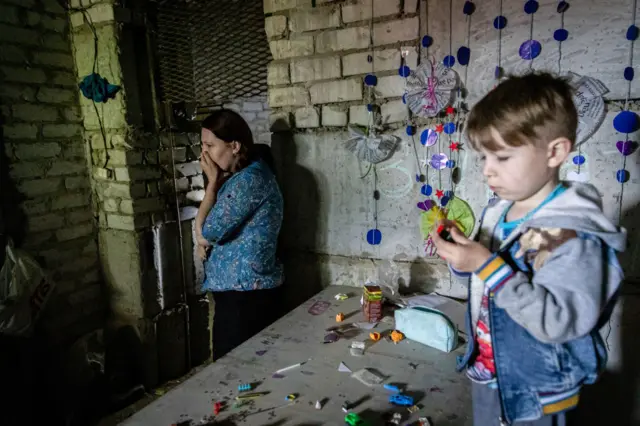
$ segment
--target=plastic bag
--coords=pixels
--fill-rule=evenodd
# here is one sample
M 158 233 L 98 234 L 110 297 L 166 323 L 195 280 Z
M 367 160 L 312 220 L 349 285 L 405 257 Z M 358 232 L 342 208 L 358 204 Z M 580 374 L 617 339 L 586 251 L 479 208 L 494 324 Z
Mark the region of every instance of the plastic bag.
M 24 251 L 15 248 L 10 240 L 6 247 L 6 256 L 4 264 L 0 272 L 0 334 L 19 336 L 28 336 L 32 331 L 33 327 L 55 288 L 54 283 L 50 280 L 36 261 Z

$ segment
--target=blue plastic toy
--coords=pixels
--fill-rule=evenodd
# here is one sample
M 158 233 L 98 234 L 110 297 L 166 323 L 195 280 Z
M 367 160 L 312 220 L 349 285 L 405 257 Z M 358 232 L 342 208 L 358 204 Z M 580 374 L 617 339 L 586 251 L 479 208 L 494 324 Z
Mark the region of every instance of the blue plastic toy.
M 399 406 L 409 407 L 414 405 L 414 400 L 412 397 L 405 395 L 399 394 L 395 394 L 397 395 L 393 395 L 389 396 L 389 402 L 392 404 Z
M 242 392 L 244 391 L 248 391 L 252 389 L 252 385 L 250 384 L 242 384 L 238 386 L 238 391 Z

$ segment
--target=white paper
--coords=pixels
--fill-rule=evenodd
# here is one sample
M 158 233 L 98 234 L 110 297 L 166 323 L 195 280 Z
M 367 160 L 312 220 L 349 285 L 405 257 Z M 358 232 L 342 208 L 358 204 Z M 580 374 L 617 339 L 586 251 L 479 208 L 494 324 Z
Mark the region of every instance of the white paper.
M 341 362 L 338 369 L 339 372 L 345 372 L 352 373 L 352 371 L 347 365 L 342 362 Z

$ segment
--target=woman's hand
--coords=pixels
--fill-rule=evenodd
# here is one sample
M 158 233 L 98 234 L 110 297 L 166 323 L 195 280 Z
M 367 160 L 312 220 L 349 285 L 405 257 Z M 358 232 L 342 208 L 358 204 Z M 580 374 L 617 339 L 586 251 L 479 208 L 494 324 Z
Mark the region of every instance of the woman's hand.
M 203 171 L 207 177 L 210 183 L 217 184 L 218 180 L 222 176 L 222 172 L 218 165 L 214 162 L 206 151 L 203 151 L 202 155 L 200 159 L 200 164 Z

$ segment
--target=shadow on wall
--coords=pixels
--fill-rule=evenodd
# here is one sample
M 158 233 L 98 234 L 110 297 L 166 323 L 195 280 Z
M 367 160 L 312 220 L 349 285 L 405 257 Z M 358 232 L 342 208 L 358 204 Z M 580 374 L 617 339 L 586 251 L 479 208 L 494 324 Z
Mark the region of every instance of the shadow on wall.
M 640 425 L 640 363 L 638 362 L 640 335 L 640 286 L 636 284 L 625 283 L 623 294 L 620 301 L 621 314 L 619 320 L 619 349 L 620 367 L 612 371 L 607 371 L 595 385 L 585 387 L 583 391 L 578 409 L 569 415 L 570 425 L 593 426 L 599 425 L 633 426 Z M 629 233 L 628 247 L 632 247 L 640 243 L 638 236 L 640 228 L 634 218 L 640 217 L 640 204 L 623 213 L 621 224 Z M 606 337 L 609 333 L 609 326 L 605 324 L 602 337 Z M 610 333 L 610 341 L 614 340 L 615 328 Z M 623 262 L 623 269 L 627 266 Z
M 285 295 L 287 308 L 293 308 L 318 292 L 322 289 L 322 271 L 317 256 L 313 253 L 317 245 L 319 222 L 320 197 L 318 183 L 312 172 L 297 163 L 297 148 L 292 132 L 286 130 L 288 126 L 284 121 L 278 121 L 272 125 L 273 129 L 271 147 L 275 165 L 276 174 L 284 199 L 284 217 L 283 226 L 280 234 L 279 253 L 279 258 L 283 261 L 285 269 Z

